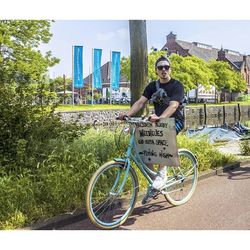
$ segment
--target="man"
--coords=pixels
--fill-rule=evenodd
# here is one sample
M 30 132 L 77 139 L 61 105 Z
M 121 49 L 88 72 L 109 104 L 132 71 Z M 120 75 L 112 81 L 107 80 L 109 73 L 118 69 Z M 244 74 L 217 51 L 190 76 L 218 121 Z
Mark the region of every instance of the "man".
M 184 119 L 183 115 L 181 111 L 182 107 L 182 102 L 184 98 L 184 89 L 182 84 L 178 81 L 170 77 L 171 71 L 170 62 L 168 58 L 164 56 L 159 57 L 155 64 L 155 70 L 157 75 L 159 79 L 156 81 L 150 82 L 144 90 L 142 95 L 132 106 L 128 112 L 120 114 L 118 118 L 122 119 L 126 116 L 132 116 L 136 114 L 139 110 L 143 108 L 147 101 L 151 99 L 154 105 L 155 113 L 148 118 L 152 122 L 156 122 L 160 120 L 158 119 L 165 118 L 174 117 L 176 124 L 176 129 L 177 135 L 184 126 Z M 152 195 L 152 189 L 157 191 L 161 189 L 165 184 L 166 180 L 166 166 L 159 165 L 157 175 L 152 185 L 148 190 L 148 191 L 142 202 L 144 205 L 149 199 Z M 154 166 L 148 166 L 151 168 Z

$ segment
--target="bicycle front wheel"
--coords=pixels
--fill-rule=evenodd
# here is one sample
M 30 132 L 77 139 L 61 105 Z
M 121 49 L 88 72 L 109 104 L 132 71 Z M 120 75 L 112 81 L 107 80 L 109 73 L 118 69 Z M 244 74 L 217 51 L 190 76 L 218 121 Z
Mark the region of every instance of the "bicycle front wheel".
M 136 201 L 138 190 L 138 179 L 136 174 L 134 170 L 131 165 L 127 177 L 126 176 L 126 170 L 124 162 L 117 162 L 113 161 L 105 164 L 97 170 L 91 179 L 88 186 L 86 196 L 86 205 L 87 213 L 91 221 L 97 226 L 102 229 L 112 229 L 117 227 L 123 224 L 129 216 L 133 210 Z
M 197 184 L 198 176 L 198 170 L 197 161 L 194 155 L 189 151 L 184 149 L 180 149 L 178 153 L 180 161 L 180 167 L 168 167 L 168 182 L 169 184 L 164 193 L 165 197 L 171 204 L 175 206 L 184 204 L 190 199 L 194 192 Z

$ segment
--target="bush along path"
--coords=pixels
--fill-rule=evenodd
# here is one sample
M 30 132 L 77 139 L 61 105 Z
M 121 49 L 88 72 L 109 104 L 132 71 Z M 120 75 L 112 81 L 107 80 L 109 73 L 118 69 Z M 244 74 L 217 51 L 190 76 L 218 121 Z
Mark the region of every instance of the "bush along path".
M 67 140 L 63 137 L 54 138 L 48 141 L 43 147 L 39 153 L 37 160 L 32 159 L 34 164 L 32 168 L 25 166 L 25 161 L 23 166 L 16 171 L 6 171 L 1 167 L 0 188 L 0 229 L 12 229 L 24 227 L 39 220 L 50 218 L 56 215 L 84 208 L 85 200 L 85 192 L 88 182 L 92 175 L 100 165 L 116 156 L 122 155 L 127 144 L 127 136 L 120 136 L 120 146 L 118 149 L 115 143 L 114 132 L 106 129 L 87 129 L 84 134 L 71 140 Z M 206 142 L 199 142 L 189 139 L 183 135 L 178 135 L 178 148 L 183 147 L 189 149 L 196 154 L 199 162 L 199 171 L 205 171 L 209 169 L 213 169 L 231 162 L 235 161 L 234 155 L 223 155 Z M 140 184 L 143 188 L 147 185 L 143 178 L 140 178 Z M 29 162 L 29 155 L 26 155 L 26 162 Z M 32 155 L 33 159 L 36 156 Z

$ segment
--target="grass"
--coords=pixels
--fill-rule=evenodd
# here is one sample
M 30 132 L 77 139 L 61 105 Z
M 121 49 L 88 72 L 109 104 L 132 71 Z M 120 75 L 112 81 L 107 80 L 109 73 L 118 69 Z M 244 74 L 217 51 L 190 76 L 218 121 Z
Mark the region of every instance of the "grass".
M 56 111 L 79 111 L 98 110 L 105 110 L 124 109 L 129 109 L 131 105 L 127 104 L 120 105 L 118 104 L 92 104 L 84 104 L 82 105 L 61 105 L 56 108 Z M 241 105 L 249 105 L 250 103 L 250 101 L 242 101 L 240 102 L 233 102 L 227 103 L 229 102 L 221 103 L 207 103 L 207 106 L 212 106 L 233 105 L 237 105 L 238 103 Z M 194 103 L 186 105 L 186 107 L 195 107 L 201 106 L 205 105 L 201 103 L 195 104 L 197 103 Z M 153 105 L 150 105 L 150 108 L 153 108 Z
M 235 157 L 237 158 L 235 159 L 240 160 L 250 160 L 250 156 L 239 155 Z
M 113 105 L 107 104 L 85 104 L 83 105 L 61 105 L 56 108 L 56 111 L 78 111 L 95 110 L 102 110 L 119 109 L 129 109 L 130 107 L 130 105 L 121 105 L 111 104 Z

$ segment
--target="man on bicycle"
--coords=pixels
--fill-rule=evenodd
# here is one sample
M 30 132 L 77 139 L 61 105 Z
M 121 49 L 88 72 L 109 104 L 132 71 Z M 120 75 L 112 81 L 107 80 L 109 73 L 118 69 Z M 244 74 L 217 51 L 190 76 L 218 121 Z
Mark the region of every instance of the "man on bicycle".
M 170 61 L 166 56 L 162 56 L 158 58 L 155 64 L 155 70 L 159 80 L 150 82 L 146 87 L 142 95 L 132 106 L 129 111 L 125 113 L 121 113 L 118 118 L 122 119 L 126 116 L 132 116 L 136 114 L 139 110 L 143 108 L 146 103 L 151 99 L 154 105 L 155 113 L 149 116 L 149 120 L 152 122 L 156 122 L 160 120 L 158 119 L 171 117 L 175 118 L 176 128 L 177 135 L 184 127 L 184 118 L 182 112 L 182 104 L 184 97 L 184 91 L 183 84 L 178 81 L 170 77 L 171 71 Z M 150 187 L 147 193 L 142 202 L 143 204 L 147 203 L 151 195 L 149 191 L 152 189 L 157 191 L 161 189 L 165 184 L 167 180 L 166 175 L 166 166 L 159 165 L 157 175 L 152 185 L 152 188 Z M 151 168 L 154 166 L 148 166 Z

